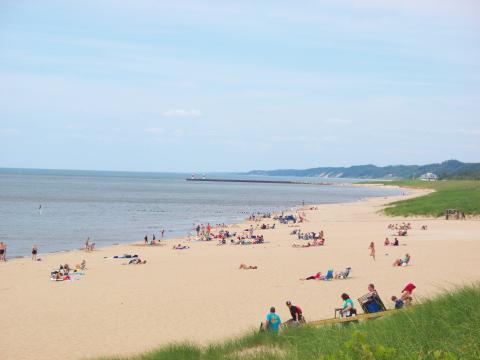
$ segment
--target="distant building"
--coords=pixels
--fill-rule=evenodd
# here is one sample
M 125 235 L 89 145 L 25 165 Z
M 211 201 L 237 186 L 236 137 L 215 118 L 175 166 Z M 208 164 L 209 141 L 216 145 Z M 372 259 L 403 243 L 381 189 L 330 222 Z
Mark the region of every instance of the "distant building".
M 436 181 L 438 180 L 438 176 L 436 174 L 432 173 L 425 173 L 419 177 L 420 180 L 425 181 Z

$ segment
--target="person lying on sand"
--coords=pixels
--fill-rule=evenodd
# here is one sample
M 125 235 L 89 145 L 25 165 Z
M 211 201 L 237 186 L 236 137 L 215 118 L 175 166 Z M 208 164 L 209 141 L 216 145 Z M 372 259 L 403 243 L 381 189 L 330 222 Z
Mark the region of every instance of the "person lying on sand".
M 138 258 L 132 258 L 128 263 L 124 263 L 121 265 L 136 265 L 145 264 L 148 262 L 145 260 L 142 261 L 140 258 L 136 257 Z
M 189 246 L 179 244 L 172 247 L 174 248 L 172 249 L 176 250 L 180 250 L 189 249 Z
M 110 257 L 113 259 L 121 259 L 134 258 L 138 257 L 138 255 L 122 254 L 124 255 Z M 110 258 L 108 257 L 103 257 L 106 258 Z
M 259 267 L 255 266 L 249 266 L 243 263 L 241 263 L 239 267 L 239 269 L 256 269 Z
M 321 280 L 322 276 L 320 272 L 316 273 L 315 275 L 309 276 L 305 278 L 304 278 L 299 279 L 303 281 L 308 280 Z
M 51 280 L 58 281 L 62 281 L 71 280 L 70 276 L 68 275 L 64 275 L 60 272 L 58 271 L 51 273 Z

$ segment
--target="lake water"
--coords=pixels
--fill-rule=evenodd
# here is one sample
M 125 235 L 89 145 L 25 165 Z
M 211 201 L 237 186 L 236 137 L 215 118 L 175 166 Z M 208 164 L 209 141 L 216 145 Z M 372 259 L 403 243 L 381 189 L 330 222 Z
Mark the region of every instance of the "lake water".
M 316 185 L 240 183 L 200 182 L 184 181 L 188 174 L 55 171 L 0 169 L 0 240 L 8 243 L 8 257 L 29 255 L 32 244 L 38 244 L 41 253 L 69 250 L 81 247 L 88 235 L 97 247 L 127 242 L 141 241 L 147 233 L 150 239 L 154 232 L 158 239 L 161 228 L 166 228 L 165 237 L 172 238 L 186 236 L 197 223 L 227 223 L 240 222 L 253 212 L 265 212 L 289 209 L 303 203 L 314 204 L 348 202 L 367 197 L 400 194 L 401 190 L 389 189 L 352 187 L 341 184 L 325 186 Z M 228 174 L 215 174 L 208 177 L 237 178 L 253 178 Z M 302 181 L 326 181 L 325 179 L 293 178 Z M 292 178 L 264 177 L 263 179 L 273 179 L 292 180 Z M 349 180 L 341 179 L 343 183 Z

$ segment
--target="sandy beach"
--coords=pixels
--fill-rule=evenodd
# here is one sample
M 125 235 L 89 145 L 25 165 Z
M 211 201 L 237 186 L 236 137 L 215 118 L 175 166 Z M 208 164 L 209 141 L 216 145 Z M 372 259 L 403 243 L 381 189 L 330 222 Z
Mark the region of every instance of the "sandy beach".
M 267 244 L 243 246 L 217 246 L 217 241 L 188 243 L 190 250 L 172 251 L 173 240 L 162 246 L 121 245 L 98 249 L 90 253 L 80 251 L 43 255 L 42 261 L 34 262 L 29 258 L 15 259 L 0 264 L 0 295 L 2 312 L 0 344 L 3 359 L 80 359 L 114 355 L 129 355 L 150 350 L 163 344 L 186 341 L 207 344 L 242 334 L 256 328 L 264 318 L 270 306 L 276 306 L 283 321 L 290 315 L 284 301 L 290 300 L 302 308 L 308 321 L 333 317 L 333 309 L 341 304 L 340 293 L 347 292 L 354 300 L 366 293 L 368 283 L 374 283 L 385 304 L 391 308 L 390 295 L 398 295 L 406 283 L 413 282 L 417 287 L 416 298 L 432 296 L 446 288 L 480 280 L 480 221 L 473 219 L 460 221 L 426 218 L 389 218 L 378 213 L 385 204 L 397 199 L 424 194 L 416 190 L 407 196 L 369 199 L 353 203 L 319 205 L 316 210 L 305 210 L 308 221 L 295 228 L 277 223 L 274 230 L 257 230 L 256 234 L 263 234 Z M 61 263 L 78 264 L 85 258 L 87 264 L 86 274 L 75 281 L 55 282 L 50 280 L 50 271 Z M 304 232 L 324 230 L 326 246 L 307 248 L 292 248 L 292 243 L 299 242 L 290 232 L 298 228 Z M 350 279 L 329 281 L 298 281 L 302 277 L 332 268 L 338 271 L 350 265 L 353 270 Z M 411 222 L 413 228 L 406 237 L 399 237 L 401 246 L 384 248 L 383 239 L 395 237 L 387 224 Z M 137 254 L 148 261 L 146 265 L 124 266 L 125 260 L 106 258 L 126 253 Z M 392 262 L 408 253 L 412 256 L 411 265 L 402 268 L 392 267 Z M 368 247 L 372 240 L 376 246 L 376 262 L 370 257 Z M 239 263 L 258 266 L 258 270 L 238 270 Z M 241 231 L 251 225 L 247 223 L 229 226 L 232 231 Z M 421 225 L 427 225 L 429 230 L 420 230 Z M 265 223 L 273 224 L 273 220 L 266 218 Z

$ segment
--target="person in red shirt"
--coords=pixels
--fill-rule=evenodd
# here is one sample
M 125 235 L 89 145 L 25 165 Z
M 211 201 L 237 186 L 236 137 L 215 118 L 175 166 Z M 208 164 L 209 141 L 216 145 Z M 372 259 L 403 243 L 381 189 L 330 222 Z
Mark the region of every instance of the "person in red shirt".
M 412 296 L 413 290 L 417 287 L 412 283 L 408 283 L 402 291 L 401 299 L 404 301 L 405 305 L 410 305 L 413 300 Z

